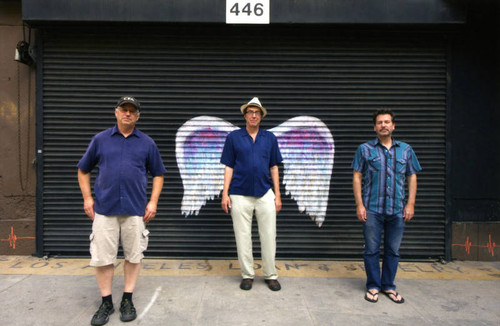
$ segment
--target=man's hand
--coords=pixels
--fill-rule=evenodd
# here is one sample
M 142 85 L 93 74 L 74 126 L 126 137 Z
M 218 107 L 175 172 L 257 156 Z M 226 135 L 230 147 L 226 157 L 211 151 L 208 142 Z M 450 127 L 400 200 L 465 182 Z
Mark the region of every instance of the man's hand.
M 144 222 L 147 223 L 151 221 L 156 215 L 157 209 L 157 204 L 151 201 L 150 201 L 146 207 L 145 212 L 143 219 Z
M 222 195 L 221 206 L 222 208 L 225 213 L 228 214 L 231 207 L 231 201 L 229 195 L 224 195 L 224 194 Z
M 281 198 L 279 195 L 275 197 L 275 201 L 276 211 L 277 214 L 282 208 L 282 203 Z
M 360 220 L 362 222 L 366 222 L 367 219 L 366 210 L 364 206 L 365 205 L 360 205 L 358 206 L 357 207 L 356 212 L 358 220 Z
M 403 212 L 404 222 L 408 222 L 409 221 L 413 218 L 414 214 L 414 205 L 408 204 L 405 207 Z
M 94 220 L 95 215 L 94 208 L 94 201 L 92 197 L 87 198 L 89 199 L 84 199 L 84 210 L 87 216 L 92 220 Z
M 231 201 L 229 195 L 229 189 L 230 185 L 233 175 L 233 168 L 229 167 L 230 166 L 225 166 L 224 172 L 223 187 L 221 205 L 223 211 L 227 214 L 228 214 L 230 209 L 231 209 Z
M 93 221 L 95 216 L 94 206 L 94 202 L 91 191 L 90 180 L 90 172 L 85 172 L 78 168 L 78 180 L 84 201 L 84 206 L 83 204 L 84 211 L 88 217 Z
M 363 175 L 360 171 L 353 170 L 353 193 L 355 198 L 356 206 L 356 212 L 358 220 L 362 222 L 366 222 L 367 218 L 366 217 L 366 209 L 363 203 L 362 198 L 362 181 Z
M 414 175 L 411 175 L 407 178 L 408 182 L 408 201 L 403 211 L 404 222 L 407 222 L 411 220 L 414 216 L 414 211 L 415 201 L 417 189 L 417 178 L 416 174 L 412 174 Z

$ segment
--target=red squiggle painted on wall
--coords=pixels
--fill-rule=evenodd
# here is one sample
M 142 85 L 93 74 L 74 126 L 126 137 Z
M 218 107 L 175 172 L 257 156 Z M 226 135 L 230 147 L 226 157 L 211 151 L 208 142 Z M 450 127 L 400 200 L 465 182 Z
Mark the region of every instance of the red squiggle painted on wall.
M 490 233 L 489 236 L 489 240 L 487 244 L 485 245 L 474 245 L 470 240 L 468 235 L 464 244 L 452 244 L 452 246 L 455 246 L 464 247 L 467 254 L 470 254 L 470 251 L 471 247 L 487 248 L 488 249 L 488 253 L 492 256 L 494 256 L 494 251 L 496 247 L 496 243 L 492 242 L 491 235 Z
M 12 249 L 16 249 L 16 241 L 22 239 L 35 239 L 35 237 L 17 237 L 15 233 L 14 234 L 14 229 L 15 228 L 11 227 L 11 231 L 7 239 L 0 239 L 0 241 L 9 241 L 9 245 Z

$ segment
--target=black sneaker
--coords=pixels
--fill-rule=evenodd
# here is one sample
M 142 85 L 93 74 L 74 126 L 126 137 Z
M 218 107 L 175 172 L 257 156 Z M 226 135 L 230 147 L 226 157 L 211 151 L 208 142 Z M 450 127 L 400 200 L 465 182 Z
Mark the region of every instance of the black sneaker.
M 126 299 L 121 302 L 120 313 L 121 313 L 120 318 L 121 322 L 126 322 L 134 320 L 137 317 L 136 310 L 133 304 L 130 300 Z
M 112 303 L 107 302 L 103 302 L 97 311 L 94 315 L 91 321 L 91 325 L 96 326 L 105 325 L 109 320 L 109 315 L 110 315 L 114 312 L 114 308 Z

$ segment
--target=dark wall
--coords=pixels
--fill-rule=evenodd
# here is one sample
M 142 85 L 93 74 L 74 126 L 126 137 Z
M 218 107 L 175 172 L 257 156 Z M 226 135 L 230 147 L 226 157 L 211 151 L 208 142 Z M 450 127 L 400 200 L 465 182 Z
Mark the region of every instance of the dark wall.
M 500 77 L 500 1 L 468 1 L 467 22 L 453 38 L 451 56 L 451 72 L 450 125 L 450 132 L 447 138 L 451 149 L 451 156 L 448 162 L 450 170 L 449 178 L 450 210 L 452 221 L 456 222 L 471 221 L 500 221 Z
M 36 214 L 35 210 L 36 170 L 32 163 L 35 156 L 35 68 L 14 61 L 14 51 L 18 42 L 23 39 L 23 33 L 20 1 L 0 1 L 0 43 L 2 47 L 0 54 L 0 136 L 2 143 L 0 151 L 0 255 L 29 255 L 35 253 Z
M 83 22 L 87 23 L 106 22 L 179 23 L 224 23 L 226 19 L 226 0 L 150 0 L 146 1 L 130 0 L 109 0 L 105 1 L 93 0 L 23 0 L 23 19 L 29 23 L 66 22 Z M 463 22 L 464 11 L 461 1 L 437 0 L 397 1 L 363 0 L 316 0 L 312 1 L 270 1 L 270 20 L 272 24 L 279 23 L 311 23 L 316 24 L 320 23 L 375 24 L 455 24 Z

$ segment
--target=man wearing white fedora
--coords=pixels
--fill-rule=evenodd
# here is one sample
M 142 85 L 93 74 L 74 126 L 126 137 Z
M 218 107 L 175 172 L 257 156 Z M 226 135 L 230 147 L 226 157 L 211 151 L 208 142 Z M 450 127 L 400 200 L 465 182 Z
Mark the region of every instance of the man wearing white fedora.
M 275 265 L 276 241 L 276 215 L 281 209 L 282 204 L 280 193 L 278 164 L 282 162 L 282 158 L 276 137 L 273 133 L 259 128 L 260 122 L 267 114 L 267 110 L 263 107 L 258 98 L 254 98 L 240 108 L 246 122 L 246 127 L 231 132 L 226 139 L 220 162 L 225 165 L 224 178 L 221 206 L 225 213 L 231 213 L 242 277 L 240 288 L 244 290 L 251 290 L 254 277 L 254 265 L 252 249 L 252 221 L 254 212 L 258 223 L 264 278 L 269 288 L 273 291 L 277 291 L 281 289 Z

